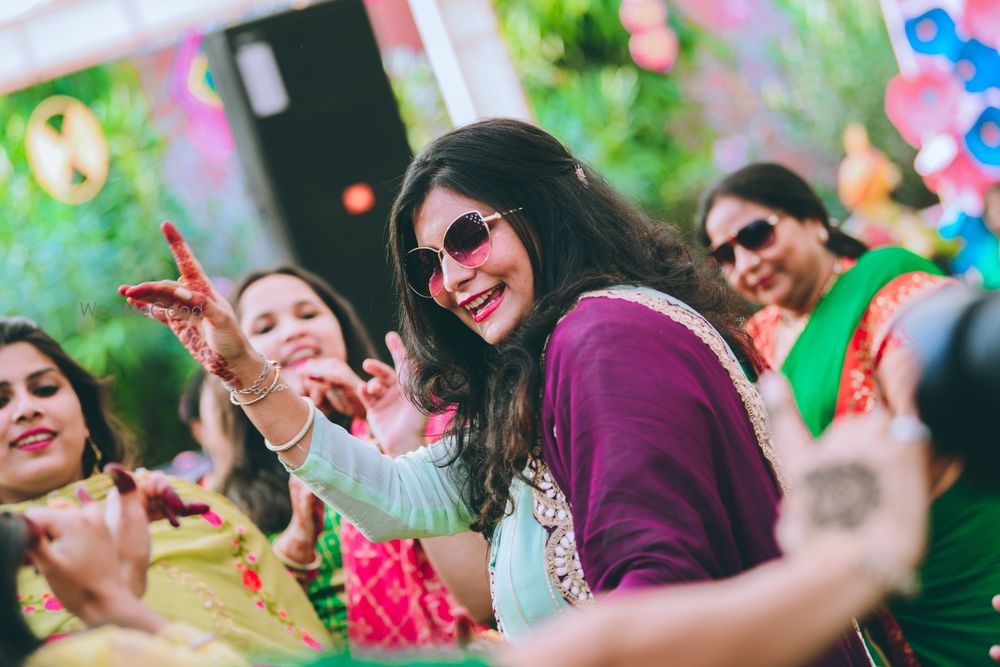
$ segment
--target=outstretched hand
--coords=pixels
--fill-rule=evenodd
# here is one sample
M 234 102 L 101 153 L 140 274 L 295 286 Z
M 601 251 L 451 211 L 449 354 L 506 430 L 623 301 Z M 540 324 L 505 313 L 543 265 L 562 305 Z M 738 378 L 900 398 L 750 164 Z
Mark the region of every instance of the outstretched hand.
M 389 332 L 384 338 L 394 361 L 394 368 L 376 359 L 367 359 L 362 366 L 364 370 L 374 376 L 370 380 L 359 385 L 357 392 L 366 410 L 368 424 L 372 433 L 381 445 L 384 452 L 393 457 L 413 450 L 424 444 L 424 438 L 428 417 L 420 412 L 403 394 L 401 382 L 408 372 L 408 363 L 406 350 L 401 338 L 396 332 Z
M 135 285 L 121 285 L 117 291 L 144 315 L 168 325 L 188 351 L 207 371 L 216 375 L 232 386 L 238 386 L 237 373 L 238 366 L 258 359 L 241 330 L 232 307 L 216 291 L 196 258 L 174 225 L 164 221 L 161 228 L 172 254 L 180 276 L 179 280 L 164 280 L 145 282 Z
M 815 442 L 799 415 L 787 383 L 777 374 L 768 374 L 761 379 L 761 389 L 772 421 L 774 446 L 778 451 L 790 488 L 783 504 L 776 534 L 785 553 L 795 554 L 814 544 L 822 536 L 836 535 L 847 536 L 864 546 L 867 563 L 878 563 L 887 580 L 904 577 L 916 567 L 922 555 L 926 540 L 928 499 L 927 468 L 928 455 L 924 432 L 911 421 L 893 421 L 885 410 L 879 409 L 869 414 L 840 418 Z

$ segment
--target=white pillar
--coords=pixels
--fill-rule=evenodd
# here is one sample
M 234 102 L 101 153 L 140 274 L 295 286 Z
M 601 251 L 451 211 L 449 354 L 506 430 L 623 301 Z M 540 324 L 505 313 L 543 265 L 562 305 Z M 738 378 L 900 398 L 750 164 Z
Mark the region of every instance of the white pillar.
M 410 7 L 453 125 L 462 125 L 483 117 L 500 116 L 514 117 L 535 122 L 518 76 L 499 32 L 499 26 L 490 0 L 409 0 Z

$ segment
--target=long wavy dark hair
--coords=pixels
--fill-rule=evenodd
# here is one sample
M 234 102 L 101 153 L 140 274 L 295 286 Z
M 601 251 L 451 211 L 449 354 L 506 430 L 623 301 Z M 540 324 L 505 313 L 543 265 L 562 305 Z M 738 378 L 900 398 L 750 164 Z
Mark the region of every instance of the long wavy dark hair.
M 410 163 L 390 216 L 390 256 L 401 304 L 401 330 L 411 356 L 412 370 L 406 393 L 426 412 L 437 412 L 452 404 L 457 410 L 449 432 L 457 441 L 456 461 L 464 468 L 464 498 L 477 517 L 471 528 L 487 533 L 504 517 L 512 483 L 538 448 L 541 401 L 541 357 L 546 337 L 583 292 L 619 284 L 645 285 L 667 292 L 699 310 L 720 332 L 744 362 L 749 355 L 749 340 L 740 328 L 745 313 L 742 303 L 702 259 L 695 256 L 674 227 L 657 223 L 617 193 L 601 176 L 584 166 L 556 138 L 527 123 L 510 119 L 489 119 L 459 128 L 434 141 Z M 413 226 L 417 211 L 434 188 L 443 188 L 479 201 L 497 212 L 523 207 L 522 211 L 505 216 L 526 248 L 533 268 L 535 303 L 529 315 L 499 345 L 491 346 L 433 300 L 420 298 L 407 288 L 403 272 L 404 254 L 417 245 Z
M 117 462 L 131 463 L 132 444 L 130 434 L 110 408 L 109 380 L 97 378 L 68 355 L 62 347 L 33 321 L 23 317 L 0 317 L 0 348 L 20 342 L 27 343 L 52 360 L 60 371 L 69 381 L 80 402 L 84 419 L 92 440 L 100 452 L 100 461 L 90 445 L 83 448 L 82 462 L 84 474 L 89 475 L 100 471 L 106 463 Z
M 697 233 L 699 241 L 706 247 L 711 247 L 706 227 L 707 219 L 717 199 L 730 197 L 757 204 L 783 213 L 801 222 L 810 219 L 820 221 L 830 234 L 825 246 L 834 254 L 841 257 L 858 258 L 868 250 L 867 246 L 859 240 L 832 226 L 828 211 L 820 198 L 804 179 L 786 167 L 775 163 L 754 163 L 724 177 L 703 195 L 697 215 Z

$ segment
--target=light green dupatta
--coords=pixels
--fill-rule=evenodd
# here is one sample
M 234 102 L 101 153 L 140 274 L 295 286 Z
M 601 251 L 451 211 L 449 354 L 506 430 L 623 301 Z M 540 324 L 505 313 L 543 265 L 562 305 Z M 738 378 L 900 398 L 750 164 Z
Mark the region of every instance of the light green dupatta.
M 905 273 L 920 272 L 941 275 L 941 270 L 931 262 L 902 248 L 889 247 L 869 251 L 860 257 L 855 266 L 843 274 L 815 307 L 805 328 L 790 351 L 781 369 L 790 382 L 802 417 L 814 436 L 818 436 L 833 420 L 847 348 L 862 318 L 876 294 L 892 280 Z

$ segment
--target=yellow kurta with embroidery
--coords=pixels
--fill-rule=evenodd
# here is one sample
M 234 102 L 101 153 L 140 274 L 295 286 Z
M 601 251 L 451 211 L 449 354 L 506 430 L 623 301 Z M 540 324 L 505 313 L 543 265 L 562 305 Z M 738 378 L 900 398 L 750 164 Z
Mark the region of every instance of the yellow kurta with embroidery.
M 98 629 L 77 634 L 45 645 L 34 652 L 24 663 L 24 667 L 133 667 L 138 664 L 144 667 L 248 667 L 249 663 L 226 644 L 215 639 L 211 635 L 179 623 L 172 623 L 155 634 L 112 626 L 104 626 Z
M 246 656 L 269 656 L 297 653 L 311 654 L 331 646 L 330 639 L 300 586 L 273 554 L 267 538 L 228 499 L 181 480 L 171 480 L 183 500 L 209 503 L 211 511 L 205 515 L 182 518 L 180 528 L 173 528 L 165 519 L 151 523 L 152 554 L 148 574 L 148 586 L 143 602 L 170 621 L 179 621 L 213 634 Z M 64 609 L 41 576 L 30 567 L 22 567 L 18 576 L 19 604 L 32 630 L 41 638 L 82 630 L 84 623 Z M 35 500 L 1 507 L 14 513 L 35 506 L 78 504 L 73 485 L 68 485 Z M 109 477 L 100 473 L 81 482 L 95 500 L 101 501 L 113 485 Z

